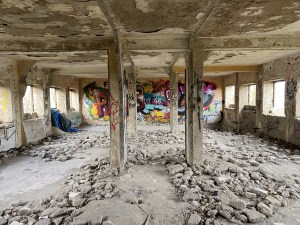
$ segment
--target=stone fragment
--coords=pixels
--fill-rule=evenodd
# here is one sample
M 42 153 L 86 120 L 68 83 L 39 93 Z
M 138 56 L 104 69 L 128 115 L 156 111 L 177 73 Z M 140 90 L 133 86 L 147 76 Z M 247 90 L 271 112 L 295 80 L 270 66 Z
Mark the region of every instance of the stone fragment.
M 229 201 L 229 206 L 230 206 L 238 210 L 243 210 L 246 206 L 246 202 L 242 200 L 238 199 L 234 199 Z
M 191 214 L 189 219 L 188 221 L 188 225 L 197 225 L 201 223 L 202 218 L 196 213 L 192 213 L 194 214 Z
M 271 217 L 273 214 L 273 210 L 268 206 L 262 202 L 261 202 L 259 203 L 258 203 L 257 207 L 258 211 L 267 216 L 267 217 Z
M 14 221 L 9 224 L 11 225 L 23 225 L 25 224 L 17 221 Z
M 176 175 L 174 174 L 182 172 L 184 171 L 184 167 L 179 164 L 175 164 L 177 165 L 171 165 L 167 167 L 168 170 L 171 175 Z
M 105 221 L 101 224 L 104 225 L 114 225 L 111 221 L 107 220 L 108 221 Z
M 252 188 L 251 191 L 252 192 L 262 197 L 266 197 L 268 195 L 268 191 L 258 188 Z
M 263 214 L 255 210 L 247 209 L 244 210 L 244 211 L 247 216 L 248 219 L 250 223 L 257 223 L 262 221 L 266 219 L 266 216 Z
M 281 206 L 281 201 L 280 201 L 274 197 L 272 196 L 267 196 L 265 199 L 266 203 L 274 206 L 279 207 Z
M 0 217 L 0 225 L 4 225 L 7 224 L 7 219 L 3 218 L 5 217 Z
M 214 180 L 217 185 L 224 184 L 222 183 L 226 183 L 231 179 L 227 176 L 216 176 L 218 177 L 214 177 Z

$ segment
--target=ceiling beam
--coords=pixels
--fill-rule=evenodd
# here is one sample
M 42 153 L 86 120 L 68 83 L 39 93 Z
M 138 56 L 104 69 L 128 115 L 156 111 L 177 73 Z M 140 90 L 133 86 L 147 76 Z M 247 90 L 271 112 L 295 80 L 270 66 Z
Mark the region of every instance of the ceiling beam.
M 238 37 L 214 37 L 196 38 L 196 41 L 200 42 L 204 49 L 209 50 L 215 50 L 242 49 L 246 50 L 248 49 L 253 50 L 257 49 L 258 50 L 300 50 L 300 36 L 240 36 Z
M 26 39 L 22 40 L 18 39 L 1 39 L 0 44 L 0 52 L 13 52 L 11 51 L 18 52 L 69 52 L 88 51 L 92 51 L 103 50 L 107 49 L 108 45 L 113 43 L 113 39 L 103 39 L 75 40 L 52 39 L 50 40 L 47 39 L 43 40 L 32 40 Z
M 258 72 L 261 66 L 259 65 L 204 65 L 204 72 L 208 73 L 209 72 Z M 187 69 L 183 66 L 176 66 L 172 68 L 175 73 L 181 73 L 179 74 L 185 73 L 185 69 Z
M 161 38 L 160 40 L 159 36 L 157 39 L 149 38 L 129 38 L 123 39 L 123 51 L 139 51 L 143 52 L 156 51 L 179 52 L 183 52 L 187 51 L 188 47 L 188 41 L 187 39 L 175 38 L 169 37 L 171 38 Z

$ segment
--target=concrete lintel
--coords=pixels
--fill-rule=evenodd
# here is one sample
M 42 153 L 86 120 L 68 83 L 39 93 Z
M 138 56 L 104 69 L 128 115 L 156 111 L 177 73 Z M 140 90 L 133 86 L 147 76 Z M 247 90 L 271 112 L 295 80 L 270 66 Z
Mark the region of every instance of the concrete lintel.
M 10 39 L 12 40 L 5 39 L 1 39 L 0 46 L 0 52 L 16 51 L 17 52 L 30 52 L 34 51 L 35 52 L 62 52 L 85 51 L 90 51 L 103 50 L 107 49 L 109 45 L 113 43 L 113 40 L 109 39 L 105 39 L 101 40 L 97 39 L 83 40 L 62 40 L 58 39 L 44 40 L 32 40 L 26 39 L 22 40 L 16 39 L 18 40 Z
M 203 69 L 203 72 L 258 72 L 260 69 L 261 65 L 205 65 Z M 184 67 L 186 66 L 175 66 L 174 68 L 173 66 L 173 71 L 177 73 L 184 73 L 186 68 Z
M 297 36 L 237 36 L 235 37 L 214 37 L 196 38 L 195 41 L 200 43 L 204 48 L 205 50 L 240 49 L 251 49 L 256 50 L 254 49 L 281 50 L 300 50 L 300 38 Z
M 166 38 L 160 39 L 150 39 L 144 38 L 146 39 L 136 38 L 138 39 L 133 38 L 123 39 L 123 50 L 126 51 L 149 51 L 158 50 L 156 51 L 166 50 L 169 52 L 183 52 L 187 51 L 188 47 L 188 40 L 186 39 L 164 39 Z

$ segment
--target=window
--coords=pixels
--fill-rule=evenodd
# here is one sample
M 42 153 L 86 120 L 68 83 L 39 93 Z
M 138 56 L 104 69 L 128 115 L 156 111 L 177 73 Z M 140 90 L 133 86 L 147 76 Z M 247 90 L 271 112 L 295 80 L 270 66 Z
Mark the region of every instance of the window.
M 285 115 L 284 111 L 285 105 L 285 81 L 265 81 L 263 85 L 263 113 L 265 114 L 269 114 L 277 116 L 283 116 Z
M 57 108 L 57 96 L 56 89 L 54 88 L 49 88 L 50 96 L 50 108 Z
M 50 108 L 54 108 L 59 110 L 62 113 L 67 113 L 67 89 L 65 88 L 55 88 L 51 87 L 53 88 L 49 88 L 50 96 Z
M 248 86 L 248 105 L 255 106 L 256 104 L 256 85 L 252 84 Z
M 225 107 L 228 108 L 234 108 L 235 102 L 235 86 L 226 86 L 225 89 Z
M 273 107 L 274 111 L 279 110 L 284 110 L 285 98 L 285 81 L 276 81 L 273 83 L 274 87 L 274 96 Z
M 23 98 L 23 112 L 26 113 L 30 113 L 30 114 L 34 112 L 34 108 L 33 91 L 33 86 L 29 85 L 26 88 L 25 94 Z
M 75 111 L 79 111 L 79 100 L 78 91 L 75 89 L 70 89 L 69 91 L 70 107 L 71 109 L 72 107 Z
M 26 114 L 31 114 L 36 113 L 36 116 L 40 116 L 44 115 L 44 93 L 42 88 L 36 85 L 28 85 L 26 88 L 25 94 L 23 98 L 23 113 Z M 25 118 L 29 119 L 32 117 L 27 117 Z

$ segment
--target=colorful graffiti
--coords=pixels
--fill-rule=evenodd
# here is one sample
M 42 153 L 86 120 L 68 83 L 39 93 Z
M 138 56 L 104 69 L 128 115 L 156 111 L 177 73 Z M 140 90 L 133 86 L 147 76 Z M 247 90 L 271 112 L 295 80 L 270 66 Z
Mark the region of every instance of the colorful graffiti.
M 145 122 L 148 124 L 161 124 L 168 123 L 170 119 L 170 101 L 171 97 L 170 82 L 162 79 L 157 81 L 151 81 L 143 83 L 138 83 L 137 88 L 137 100 L 138 122 Z M 182 122 L 184 118 L 185 112 L 185 85 L 178 81 L 178 94 L 179 102 L 178 100 L 179 108 L 178 112 L 179 116 L 179 121 Z
M 136 104 L 137 110 L 137 119 L 139 123 L 152 124 L 162 124 L 169 123 L 170 119 L 170 107 L 171 95 L 175 92 L 170 89 L 170 81 L 161 79 L 156 81 L 140 82 L 137 83 L 137 100 Z M 88 108 L 88 112 L 92 119 L 97 120 L 102 119 L 108 122 L 110 114 L 111 116 L 114 112 L 110 112 L 108 101 L 109 101 L 109 93 L 107 89 L 96 86 L 95 82 L 88 85 L 84 88 L 84 94 L 85 102 Z M 221 120 L 221 109 L 222 105 L 221 101 L 215 100 L 215 93 L 218 87 L 214 82 L 204 81 L 203 86 L 203 107 L 204 111 L 203 115 L 205 123 L 214 123 Z M 185 122 L 186 85 L 180 81 L 178 83 L 178 120 L 181 125 Z M 133 96 L 128 96 L 128 107 L 135 107 L 133 100 Z
M 98 119 L 102 119 L 106 121 L 109 121 L 109 117 L 110 113 L 109 106 L 108 101 L 109 103 L 109 93 L 107 89 L 99 87 L 96 86 L 96 82 L 93 82 L 85 87 L 83 91 L 84 91 L 84 99 L 88 109 L 89 114 L 91 117 L 91 119 L 98 120 Z
M 215 93 L 218 88 L 218 87 L 215 83 L 208 81 L 204 81 L 203 84 L 203 112 L 204 122 L 208 124 L 210 123 L 214 123 L 218 122 L 222 119 L 221 110 L 222 105 L 221 101 L 219 101 L 215 100 Z

